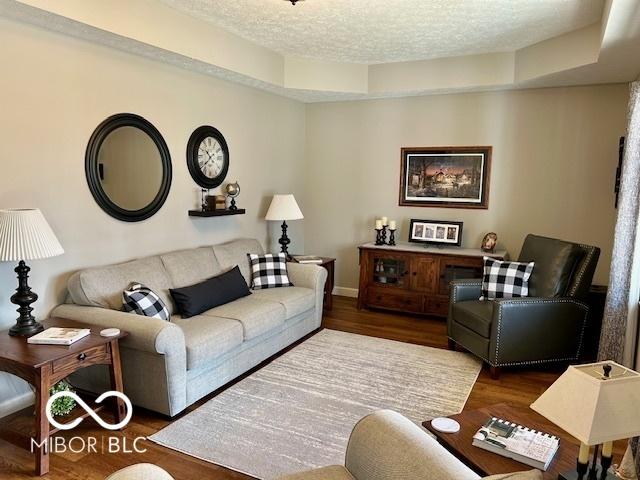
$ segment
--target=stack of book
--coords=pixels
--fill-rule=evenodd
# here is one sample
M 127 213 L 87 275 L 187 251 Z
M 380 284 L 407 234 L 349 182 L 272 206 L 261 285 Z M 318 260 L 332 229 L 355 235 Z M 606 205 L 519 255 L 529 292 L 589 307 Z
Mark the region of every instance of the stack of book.
M 543 471 L 547 469 L 559 447 L 559 438 L 555 436 L 541 432 L 497 418 L 493 417 L 474 435 L 472 445 L 515 460 Z
M 28 344 L 60 345 L 69 346 L 87 336 L 91 333 L 90 329 L 63 328 L 57 327 L 51 327 L 27 339 Z
M 322 262 L 322 258 L 318 256 L 310 255 L 300 255 L 296 256 L 293 256 L 293 258 L 297 263 L 306 264 L 321 264 Z

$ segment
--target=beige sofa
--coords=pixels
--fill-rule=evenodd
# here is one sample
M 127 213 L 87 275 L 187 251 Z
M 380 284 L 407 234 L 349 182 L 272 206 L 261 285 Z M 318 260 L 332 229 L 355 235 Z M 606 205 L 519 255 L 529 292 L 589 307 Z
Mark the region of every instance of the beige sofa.
M 388 410 L 382 410 L 366 416 L 354 427 L 348 443 L 344 465 L 331 466 L 287 476 L 279 480 L 477 480 L 481 478 L 457 459 L 422 429 L 398 413 Z M 126 468 L 110 476 L 107 480 L 172 480 L 171 476 L 158 466 L 147 464 L 138 464 Z M 541 480 L 542 476 L 538 469 L 523 473 L 492 477 L 487 477 L 492 479 L 507 478 L 514 480 Z
M 190 405 L 263 361 L 320 326 L 326 270 L 316 265 L 287 264 L 293 287 L 275 288 L 255 291 L 250 295 L 187 319 L 177 316 L 168 290 L 196 283 L 239 265 L 244 278 L 250 285 L 250 273 L 247 253 L 264 253 L 259 241 L 251 239 L 243 239 L 224 244 L 178 251 L 119 264 L 86 269 L 74 274 L 68 281 L 68 302 L 53 309 L 52 316 L 76 320 L 102 327 L 117 327 L 130 333 L 121 343 L 124 389 L 134 404 L 171 416 L 176 415 Z M 147 285 L 162 297 L 172 313 L 170 322 L 140 316 L 122 311 L 122 292 L 133 280 Z M 84 368 L 71 378 L 76 387 L 99 393 L 109 390 L 108 371 L 102 366 Z

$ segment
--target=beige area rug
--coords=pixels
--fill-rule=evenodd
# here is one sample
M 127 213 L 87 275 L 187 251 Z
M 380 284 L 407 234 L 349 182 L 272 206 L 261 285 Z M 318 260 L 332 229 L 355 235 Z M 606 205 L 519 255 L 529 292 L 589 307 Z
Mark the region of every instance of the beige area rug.
M 461 412 L 480 371 L 481 363 L 469 354 L 426 347 L 325 329 L 212 399 L 202 406 L 148 438 L 161 445 L 222 466 L 263 479 L 272 479 L 281 475 L 332 464 L 343 464 L 349 434 L 359 419 L 375 410 L 387 408 L 400 412 L 417 423 L 432 418 Z

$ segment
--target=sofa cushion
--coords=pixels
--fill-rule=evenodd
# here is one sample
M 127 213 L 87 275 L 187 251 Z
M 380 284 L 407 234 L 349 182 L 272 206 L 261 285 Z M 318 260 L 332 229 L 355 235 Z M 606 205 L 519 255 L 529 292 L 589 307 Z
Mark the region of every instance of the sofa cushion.
M 173 323 L 178 325 L 184 332 L 187 357 L 187 369 L 190 370 L 205 367 L 213 360 L 240 345 L 244 337 L 243 328 L 240 322 L 228 318 L 200 315 L 185 319 L 176 314 L 172 319 Z
M 284 306 L 287 320 L 295 316 L 311 309 L 315 307 L 315 294 L 314 290 L 302 287 L 290 287 L 288 288 L 277 288 L 257 290 L 253 292 L 253 296 L 257 298 L 280 303 Z
M 234 241 L 223 244 L 213 246 L 214 254 L 222 269 L 230 269 L 237 265 L 240 267 L 240 270 L 248 285 L 251 285 L 251 274 L 247 254 L 251 253 L 260 255 L 264 254 L 264 250 L 258 241 L 254 239 L 239 239 Z
M 80 271 L 71 276 L 68 282 L 69 292 L 74 304 L 89 306 L 97 306 L 114 310 L 122 310 L 122 292 L 134 281 L 144 284 L 158 294 L 173 314 L 173 303 L 169 294 L 169 288 L 173 287 L 171 280 L 162 263 L 160 257 L 154 256 L 119 264 L 91 268 Z
M 244 339 L 245 341 L 261 335 L 284 323 L 285 319 L 285 307 L 280 303 L 254 298 L 256 295 L 251 295 L 212 309 L 203 313 L 203 315 L 227 318 L 239 321 L 242 325 L 244 332 Z
M 494 301 L 487 301 L 474 300 L 455 303 L 452 308 L 454 321 L 463 325 L 474 332 L 486 338 L 489 338 L 491 329 Z
M 171 252 L 166 254 L 160 255 L 162 262 L 172 281 L 174 287 L 177 288 L 195 284 L 219 274 L 222 271 L 211 246 L 191 249 L 182 250 Z
M 239 270 L 238 266 L 235 267 L 229 271 L 196 284 L 176 289 L 170 289 L 171 296 L 173 297 L 178 313 L 184 318 L 188 318 L 199 314 L 210 309 L 233 301 L 240 298 L 251 294 Z
M 529 297 L 551 297 L 564 295 L 567 289 L 577 263 L 582 253 L 578 245 L 565 241 L 529 234 L 525 240 L 518 261 L 523 262 L 535 262 L 535 266 L 529 281 Z

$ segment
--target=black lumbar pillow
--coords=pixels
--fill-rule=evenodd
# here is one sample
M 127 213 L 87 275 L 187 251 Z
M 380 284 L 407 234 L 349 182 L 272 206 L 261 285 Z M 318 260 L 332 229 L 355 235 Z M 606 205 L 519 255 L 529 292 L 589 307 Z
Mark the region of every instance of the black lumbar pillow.
M 251 294 L 245 280 L 240 271 L 238 265 L 227 272 L 211 278 L 200 283 L 185 287 L 174 289 L 170 289 L 170 293 L 175 303 L 178 313 L 184 318 L 188 318 L 199 314 L 212 308 L 228 303 L 237 299 Z

